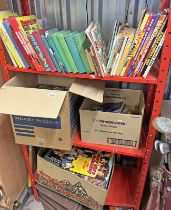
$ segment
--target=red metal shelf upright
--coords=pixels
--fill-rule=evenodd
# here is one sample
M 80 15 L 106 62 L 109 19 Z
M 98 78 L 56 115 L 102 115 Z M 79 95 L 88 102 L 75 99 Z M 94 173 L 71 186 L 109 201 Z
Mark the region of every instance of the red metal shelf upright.
M 10 78 L 10 72 L 25 72 L 25 74 L 31 73 L 38 74 L 45 74 L 55 76 L 65 76 L 72 77 L 89 79 L 106 80 L 122 82 L 137 83 L 142 83 L 147 85 L 148 89 L 146 97 L 146 104 L 145 119 L 149 118 L 149 123 L 145 121 L 145 127 L 149 126 L 145 131 L 145 135 L 142 137 L 145 144 L 141 146 L 137 149 L 130 149 L 98 145 L 90 144 L 83 144 L 80 139 L 80 135 L 77 130 L 74 137 L 74 144 L 78 146 L 84 147 L 88 147 L 93 149 L 100 150 L 100 149 L 123 155 L 137 157 L 140 161 L 139 167 L 124 167 L 116 166 L 113 176 L 111 180 L 111 184 L 108 195 L 106 200 L 106 204 L 110 206 L 115 206 L 132 207 L 136 210 L 140 209 L 139 208 L 143 192 L 146 178 L 148 170 L 150 159 L 153 148 L 155 138 L 156 130 L 152 126 L 152 122 L 155 117 L 159 116 L 162 104 L 165 87 L 170 63 L 171 55 L 171 11 L 170 9 L 168 23 L 164 45 L 162 51 L 158 77 L 157 78 L 152 75 L 149 75 L 148 78 L 138 78 L 116 77 L 111 77 L 107 76 L 102 78 L 98 76 L 81 74 L 63 74 L 56 72 L 38 72 L 34 70 L 30 69 L 23 69 L 17 68 L 8 64 L 5 57 L 5 53 L 2 41 L 0 41 L 0 61 L 5 81 L 8 81 Z M 24 155 L 34 194 L 35 198 L 38 199 L 38 196 L 35 185 L 35 181 L 31 167 L 30 163 L 27 149 L 26 145 L 22 145 Z M 22 5 L 23 15 L 30 15 L 30 10 L 28 0 L 22 0 Z M 168 6 L 170 2 L 169 0 L 163 0 L 161 5 L 160 10 L 162 10 Z

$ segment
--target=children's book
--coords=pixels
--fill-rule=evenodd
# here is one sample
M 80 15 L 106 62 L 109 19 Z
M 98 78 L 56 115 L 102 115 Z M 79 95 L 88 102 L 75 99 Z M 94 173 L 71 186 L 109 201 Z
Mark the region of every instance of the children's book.
M 50 149 L 44 156 L 44 158 L 48 161 L 65 170 L 67 170 L 77 175 L 94 184 L 99 186 L 99 185 L 105 188 L 107 188 L 112 170 L 114 166 L 114 154 L 109 153 L 105 152 L 97 151 L 75 147 L 70 151 L 54 150 Z
M 71 54 L 74 61 L 76 65 L 79 72 L 80 73 L 85 73 L 85 68 L 83 63 L 81 59 L 81 57 L 79 53 L 73 38 L 74 35 L 78 33 L 79 32 L 72 32 L 70 33 L 64 37 L 66 42 Z

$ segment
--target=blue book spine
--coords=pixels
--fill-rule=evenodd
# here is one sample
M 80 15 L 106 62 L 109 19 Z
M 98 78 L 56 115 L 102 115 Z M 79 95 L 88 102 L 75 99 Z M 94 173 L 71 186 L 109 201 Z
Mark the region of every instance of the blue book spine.
M 73 35 L 77 34 L 77 32 L 73 32 L 69 34 L 64 37 L 68 47 L 70 51 L 74 61 L 79 71 L 79 73 L 85 73 L 85 67 L 83 63 L 79 53 L 75 44 L 73 37 Z
M 41 37 L 44 44 L 53 62 L 57 70 L 61 69 L 60 68 L 57 61 L 56 60 L 54 56 L 54 54 L 52 50 L 48 44 L 48 43 L 44 35 L 41 36 Z
M 3 20 L 3 26 L 5 27 L 6 31 L 8 34 L 12 42 L 16 49 L 16 50 L 18 53 L 21 59 L 22 60 L 25 67 L 25 68 L 29 68 L 30 67 L 23 55 L 14 38 L 13 39 L 12 31 L 11 33 L 12 29 L 8 21 L 9 20 L 5 20 L 4 22 Z
M 31 35 L 33 34 L 29 35 L 30 39 L 31 42 L 38 55 L 41 60 L 46 71 L 51 71 L 51 69 L 44 56 L 40 48 L 39 47 L 39 46 L 36 41 L 33 35 Z
M 53 40 L 52 40 L 50 35 L 48 36 L 47 37 L 47 41 L 52 50 L 54 54 L 54 56 L 56 60 L 58 63 L 60 72 L 67 72 L 66 68 L 63 62 L 62 61 L 57 49 L 53 42 Z

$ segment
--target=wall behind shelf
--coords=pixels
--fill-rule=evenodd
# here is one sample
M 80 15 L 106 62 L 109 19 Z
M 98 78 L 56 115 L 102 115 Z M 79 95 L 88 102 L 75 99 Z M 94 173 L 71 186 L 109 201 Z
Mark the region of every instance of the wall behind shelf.
M 91 21 L 96 20 L 101 22 L 103 34 L 106 40 L 107 41 L 111 32 L 113 24 L 116 19 L 121 20 L 119 21 L 123 23 L 126 19 L 130 26 L 136 27 L 142 11 L 147 5 L 150 11 L 157 12 L 160 4 L 161 0 L 29 0 L 30 2 L 32 13 L 37 15 L 38 18 L 43 18 L 43 23 L 44 21 L 45 26 L 52 28 L 56 26 L 60 28 L 75 30 L 80 30 L 78 31 L 84 30 Z M 16 10 L 17 8 L 17 4 L 18 0 L 8 0 L 9 2 L 13 2 L 13 9 Z M 20 8 L 18 8 L 18 12 L 20 13 Z

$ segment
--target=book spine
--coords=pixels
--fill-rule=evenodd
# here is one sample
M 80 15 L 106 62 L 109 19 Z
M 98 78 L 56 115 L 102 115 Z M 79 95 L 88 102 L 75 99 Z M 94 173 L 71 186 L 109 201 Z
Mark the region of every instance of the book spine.
M 16 63 L 16 62 L 10 52 L 5 42 L 4 45 L 7 51 L 10 58 L 12 62 L 15 67 L 19 67 L 18 66 Z
M 4 43 L 6 43 L 6 47 L 7 46 L 9 51 L 11 54 L 11 55 L 15 61 L 18 67 L 19 66 L 20 68 L 24 67 L 24 64 L 21 59 L 17 52 L 15 47 L 14 46 L 11 42 L 7 32 L 6 31 L 6 30 L 1 21 L 0 22 L 1 34 L 0 34 Z
M 49 45 L 53 53 L 55 59 L 58 64 L 59 68 L 58 69 L 59 72 L 68 72 L 65 66 L 65 65 L 62 60 L 59 54 L 58 53 L 58 49 L 57 49 L 55 44 L 54 43 L 52 38 L 51 35 L 48 35 L 47 38 L 46 38 Z
M 73 38 L 72 34 L 69 34 L 69 35 L 65 37 L 65 40 L 67 44 L 72 56 L 75 63 L 80 74 L 81 73 L 85 73 L 85 68 L 81 59 L 80 54 L 79 54 Z
M 70 68 L 70 67 L 67 60 L 66 59 L 66 58 L 60 45 L 55 34 L 54 34 L 51 36 L 54 44 L 57 50 L 55 51 L 58 52 L 60 57 L 62 62 L 66 68 L 67 72 L 71 73 L 72 71 Z
M 42 40 L 41 36 L 38 31 L 34 31 L 36 32 L 33 32 L 33 35 L 42 53 L 44 57 L 44 61 L 47 63 L 50 68 L 50 69 L 52 72 L 56 71 L 55 67 L 47 50 Z
M 44 35 L 41 35 L 41 38 L 44 44 L 44 45 L 46 48 L 48 52 L 55 67 L 56 71 L 59 70 L 59 66 L 58 63 L 55 58 L 54 55 L 53 51 L 48 44 L 48 43 Z
M 64 36 L 62 33 L 60 35 L 59 33 L 56 37 L 58 40 L 62 50 L 67 61 L 70 67 L 71 71 L 71 72 L 76 73 L 78 73 L 78 70 L 74 61 L 67 45 L 64 38 Z
M 80 36 L 82 36 L 78 34 L 73 37 L 73 38 L 76 46 L 79 53 L 84 66 L 87 73 L 91 73 L 90 67 L 83 47 L 83 42 Z
M 116 60 L 115 61 L 114 65 L 112 69 L 112 75 L 115 75 L 116 73 L 116 71 L 117 69 L 121 58 L 124 50 L 125 48 L 125 47 L 128 37 L 125 37 L 122 42 L 122 45 L 119 52 Z
M 147 67 L 143 75 L 144 78 L 146 78 L 152 66 L 153 65 L 156 58 L 158 54 L 161 49 L 164 42 L 164 40 L 166 32 L 165 33 L 161 33 L 160 38 L 159 36 L 160 40 L 159 38 L 160 42 L 158 43 L 157 41 L 156 43 L 153 50 L 154 52 L 153 54 L 153 51 L 150 57 L 151 57 L 151 58 L 149 62 L 148 64 L 147 62 Z
M 40 46 L 37 42 L 34 36 L 31 34 L 29 37 L 32 44 L 40 59 L 46 71 L 50 71 L 51 70 L 49 64 L 48 64 L 46 59 L 40 48 Z
M 145 69 L 144 68 L 146 64 L 146 63 L 148 60 L 151 54 L 151 52 L 152 52 L 156 42 L 160 43 L 158 41 L 158 40 L 162 31 L 163 31 L 164 26 L 165 27 L 167 20 L 167 16 L 165 16 L 160 28 L 157 35 L 154 40 L 153 40 L 151 45 L 148 50 L 145 57 L 140 69 L 139 72 L 137 72 L 136 76 L 141 76 L 139 75 L 143 74 Z
M 145 57 L 148 50 L 146 51 L 146 48 L 150 48 L 149 47 L 149 46 L 152 42 L 154 38 L 154 34 L 155 36 L 157 35 L 156 32 L 156 28 L 159 29 L 158 24 L 161 21 L 157 21 L 160 19 L 160 15 L 157 15 L 154 22 L 152 27 L 151 28 L 147 38 L 137 58 L 136 62 L 134 66 L 134 71 L 132 72 L 132 76 L 137 76 L 135 75 L 139 73 L 137 73 L 139 70 L 139 65 L 141 65 L 140 62 L 142 59 L 142 57 Z
M 28 39 L 22 32 L 22 30 L 20 30 L 20 28 L 18 24 L 18 23 L 15 18 L 9 18 L 10 25 L 11 25 L 17 38 L 21 44 L 20 46 L 22 45 L 24 50 L 28 56 L 32 64 L 37 71 L 43 71 L 45 70 L 41 63 L 41 62 L 34 50 L 30 43 Z
M 92 72 L 96 73 L 96 71 L 93 60 L 91 53 L 91 51 L 87 49 L 85 49 L 86 56 L 90 66 Z
M 155 22 L 156 16 L 151 16 L 153 17 L 148 20 L 150 21 L 149 24 L 147 22 L 147 27 L 145 31 L 145 33 L 142 39 L 142 41 L 141 41 L 136 53 L 132 62 L 132 64 L 131 64 L 129 69 L 126 75 L 126 76 L 130 76 L 132 74 L 136 61 L 138 58 L 138 56 L 140 52 L 141 51 L 144 44 L 153 25 Z
M 27 68 L 29 68 L 29 65 L 23 55 L 16 42 L 15 41 L 14 37 L 13 36 L 11 27 L 8 21 L 9 20 L 5 20 L 4 22 L 3 20 L 3 25 L 6 30 L 7 33 L 9 38 L 9 42 L 10 40 L 13 45 L 14 49 L 16 49 L 17 52 L 19 57 L 21 58 L 23 65 L 22 67 Z
M 126 60 L 123 68 L 120 74 L 120 76 L 126 76 L 126 74 L 136 53 L 138 47 L 142 38 L 144 35 L 144 29 L 149 22 L 148 20 L 149 20 L 150 15 L 148 14 L 146 14 L 143 20 L 141 25 L 139 25 L 139 28 L 138 28 L 133 42 L 132 43 L 131 48 L 129 52 L 128 56 Z

